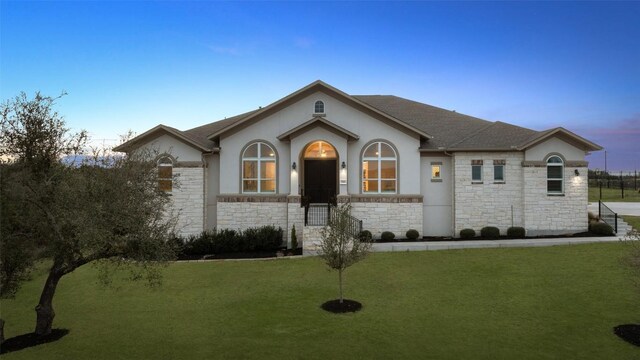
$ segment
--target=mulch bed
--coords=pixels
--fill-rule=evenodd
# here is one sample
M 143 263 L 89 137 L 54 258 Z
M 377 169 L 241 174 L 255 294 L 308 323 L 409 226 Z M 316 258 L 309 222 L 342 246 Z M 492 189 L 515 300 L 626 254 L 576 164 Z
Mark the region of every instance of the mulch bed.
M 20 350 L 39 345 L 56 341 L 67 335 L 70 331 L 67 329 L 52 329 L 52 331 L 49 335 L 39 336 L 32 333 L 25 334 L 13 337 L 5 340 L 0 347 L 0 354 L 3 354 Z
M 625 341 L 634 345 L 640 347 L 640 324 L 625 324 L 614 327 L 614 333 L 619 337 Z
M 566 235 L 551 235 L 531 236 L 523 238 L 514 238 L 506 236 L 501 236 L 497 239 L 486 239 L 478 236 L 473 238 L 465 239 L 449 237 L 425 237 L 413 240 L 405 239 L 396 239 L 389 241 L 384 241 L 380 239 L 373 241 L 376 243 L 403 242 L 401 243 L 422 242 L 431 242 L 454 241 L 465 241 L 498 240 L 507 240 L 530 239 L 560 238 L 571 238 L 594 237 L 603 237 L 603 235 L 599 235 L 588 232 L 583 232 L 581 233 L 577 233 Z
M 336 300 L 332 300 L 325 302 L 320 307 L 326 311 L 338 314 L 341 313 L 356 312 L 362 309 L 362 304 L 359 302 L 354 300 L 344 299 L 341 304 L 339 299 L 334 299 Z

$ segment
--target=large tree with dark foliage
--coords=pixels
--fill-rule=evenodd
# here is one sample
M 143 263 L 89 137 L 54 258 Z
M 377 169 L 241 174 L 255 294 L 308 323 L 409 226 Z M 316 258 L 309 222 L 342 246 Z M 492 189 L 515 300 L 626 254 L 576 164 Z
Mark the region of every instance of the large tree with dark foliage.
M 37 94 L 31 100 L 24 93 L 2 104 L 0 124 L 1 191 L 2 213 L 0 217 L 2 235 L 1 242 L 2 253 L 0 270 L 1 294 L 8 297 L 15 293 L 34 261 L 46 261 L 51 265 L 36 308 L 35 335 L 45 335 L 51 332 L 54 317 L 53 300 L 57 285 L 63 276 L 88 263 L 100 261 L 106 270 L 124 266 L 131 270 L 134 278 L 145 278 L 151 282 L 159 281 L 159 265 L 175 257 L 169 239 L 173 232 L 175 219 L 165 210 L 170 198 L 159 190 L 156 167 L 151 154 L 142 151 L 124 156 L 113 156 L 103 150 L 84 163 L 66 164 L 60 161 L 63 156 L 79 154 L 87 142 L 86 132 L 71 133 L 60 115 L 52 109 L 58 99 Z

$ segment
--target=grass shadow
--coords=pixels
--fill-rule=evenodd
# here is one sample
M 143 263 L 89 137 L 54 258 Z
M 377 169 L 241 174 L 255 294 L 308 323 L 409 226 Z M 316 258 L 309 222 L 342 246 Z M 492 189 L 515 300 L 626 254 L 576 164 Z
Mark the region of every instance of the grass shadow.
M 56 341 L 67 335 L 71 331 L 67 329 L 53 329 L 49 335 L 39 336 L 33 333 L 29 333 L 13 337 L 5 340 L 5 342 L 0 345 L 0 354 L 4 354 L 17 351 L 36 346 Z

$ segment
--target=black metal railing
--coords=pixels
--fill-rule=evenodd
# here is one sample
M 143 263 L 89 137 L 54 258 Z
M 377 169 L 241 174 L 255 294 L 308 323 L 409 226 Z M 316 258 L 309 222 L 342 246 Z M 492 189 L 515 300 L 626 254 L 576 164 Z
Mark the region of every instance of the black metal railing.
M 346 231 L 350 236 L 354 237 L 358 237 L 362 231 L 362 220 L 358 219 L 355 217 L 345 213 L 346 220 L 345 218 L 346 224 Z M 332 221 L 337 221 L 337 216 L 338 212 L 332 210 L 330 214 Z M 331 209 L 336 209 L 333 205 Z
M 313 204 L 307 203 L 305 206 L 305 226 L 324 226 L 329 225 L 329 220 L 337 221 L 338 211 L 337 213 L 336 208 L 332 203 L 322 204 Z M 346 214 L 346 230 L 348 234 L 354 237 L 359 236 L 362 231 L 362 220 L 348 214 Z
M 599 201 L 599 208 L 598 215 L 601 220 L 613 227 L 615 232 L 617 233 L 618 231 L 618 215 L 609 208 L 601 201 Z
M 330 217 L 331 209 L 331 204 L 311 204 L 307 203 L 305 206 L 305 226 L 326 226 Z

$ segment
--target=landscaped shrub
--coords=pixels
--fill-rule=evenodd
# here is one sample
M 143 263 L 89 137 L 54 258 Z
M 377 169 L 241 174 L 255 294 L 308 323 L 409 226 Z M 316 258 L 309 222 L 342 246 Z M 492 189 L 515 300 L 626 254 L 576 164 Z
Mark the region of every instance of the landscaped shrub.
M 598 221 L 600 220 L 599 217 L 590 211 L 588 213 L 588 221 L 590 222 L 594 221 Z
M 179 236 L 174 236 L 168 240 L 167 243 L 170 247 L 174 250 L 175 254 L 180 255 L 184 252 L 185 242 L 183 238 Z
M 507 236 L 511 238 L 524 238 L 526 234 L 526 232 L 524 228 L 522 227 L 509 227 L 507 230 Z
M 295 250 L 296 249 L 298 248 L 297 236 L 296 234 L 295 223 L 292 227 L 291 234 L 291 248 Z
M 272 226 L 262 226 L 264 227 L 249 228 L 244 231 L 237 231 L 232 229 L 212 230 L 203 232 L 198 236 L 190 235 L 186 240 L 182 248 L 185 255 L 199 255 L 218 254 L 242 252 L 268 251 L 275 250 L 281 247 L 283 236 L 283 229 Z
M 406 238 L 410 240 L 414 240 L 418 238 L 419 237 L 419 233 L 418 231 L 414 229 L 411 229 L 406 232 Z
M 490 226 L 486 226 L 488 227 L 483 227 L 481 230 L 481 237 L 485 239 L 498 239 L 500 235 L 500 230 L 496 227 Z
M 395 234 L 393 232 L 389 231 L 385 231 L 381 233 L 381 240 L 384 241 L 391 241 L 395 238 Z
M 372 242 L 373 239 L 372 234 L 369 230 L 362 230 L 359 234 L 359 240 L 362 242 Z
M 598 222 L 600 223 L 593 223 L 590 227 L 590 231 L 594 234 L 606 236 L 614 235 L 613 228 L 609 225 L 603 222 Z
M 465 239 L 470 239 L 475 237 L 476 235 L 476 233 L 474 229 L 469 228 L 465 228 L 460 231 L 460 238 Z

